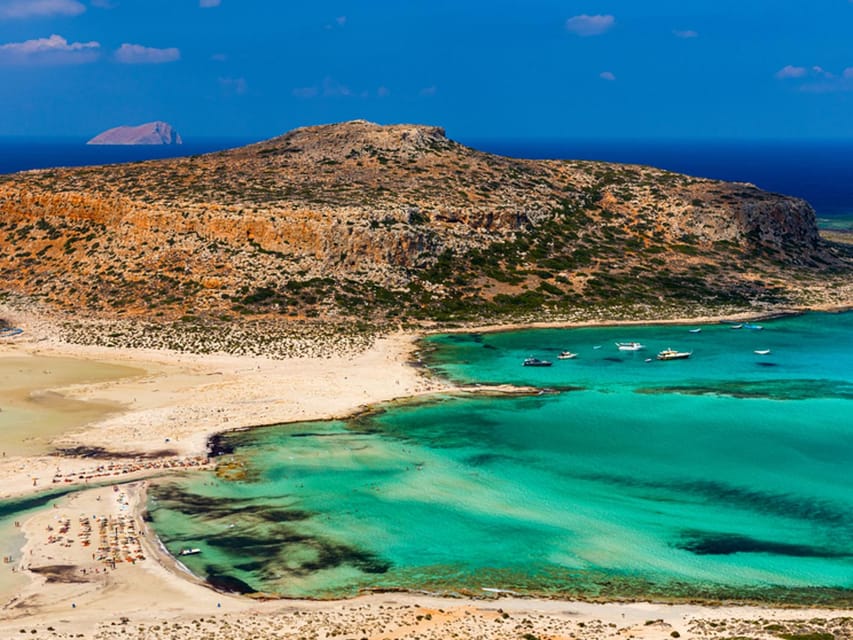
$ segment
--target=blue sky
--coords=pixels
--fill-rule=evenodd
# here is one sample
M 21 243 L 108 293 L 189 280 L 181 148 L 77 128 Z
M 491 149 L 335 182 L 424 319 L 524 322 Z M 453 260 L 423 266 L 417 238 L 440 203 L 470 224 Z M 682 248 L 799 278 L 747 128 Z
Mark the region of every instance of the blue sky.
M 291 1 L 287 0 L 0 0 L 0 135 L 91 136 L 108 127 L 160 119 L 172 123 L 184 137 L 269 138 L 297 126 L 361 118 L 384 123 L 411 122 L 442 125 L 456 138 L 853 138 L 853 0 L 562 0 L 468 0 Z

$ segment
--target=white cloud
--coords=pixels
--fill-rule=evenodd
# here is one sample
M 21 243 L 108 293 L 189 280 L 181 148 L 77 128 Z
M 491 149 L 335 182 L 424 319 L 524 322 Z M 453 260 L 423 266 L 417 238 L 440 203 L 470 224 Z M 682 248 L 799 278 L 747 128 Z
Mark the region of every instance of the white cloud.
M 833 73 L 818 65 L 814 65 L 810 67 L 788 65 L 776 72 L 775 77 L 782 80 L 797 80 L 791 84 L 796 90 L 807 93 L 822 93 L 845 92 L 853 91 L 853 67 L 844 68 L 840 74 Z
M 291 92 L 293 96 L 304 99 L 308 99 L 320 97 L 327 98 L 369 98 L 372 93 L 368 90 L 359 88 L 353 89 L 331 77 L 327 76 L 318 84 L 310 86 L 293 88 Z M 389 93 L 387 89 L 380 87 L 376 94 L 380 97 L 387 96 Z
M 689 39 L 696 38 L 700 35 L 695 30 L 691 30 L 674 30 L 673 33 L 676 37 L 683 39 Z
M 347 97 L 353 95 L 351 90 L 347 86 L 342 84 L 330 77 L 326 77 L 323 82 L 322 89 L 322 93 L 324 97 Z
M 230 77 L 220 77 L 218 80 L 224 91 L 238 95 L 242 95 L 246 93 L 248 88 L 245 78 L 241 77 L 236 78 Z
M 94 61 L 99 56 L 100 44 L 94 41 L 86 42 L 75 42 L 69 43 L 64 37 L 54 34 L 47 38 L 42 38 L 0 45 L 0 63 L 25 65 L 80 64 Z
M 568 31 L 580 36 L 590 36 L 602 34 L 610 29 L 615 23 L 615 19 L 613 15 L 591 15 L 583 14 L 569 18 L 566 22 L 565 26 Z
M 836 78 L 834 74 L 817 65 L 807 68 L 803 66 L 798 66 L 788 65 L 776 72 L 775 77 L 779 79 L 785 79 L 808 78 L 813 79 L 817 78 L 822 79 L 831 79 Z
M 84 5 L 76 0 L 0 0 L 0 20 L 7 19 L 22 19 L 34 17 L 47 17 L 57 15 L 74 16 L 83 13 L 86 9 Z
M 324 27 L 325 30 L 332 30 L 336 28 L 345 28 L 347 21 L 347 16 L 341 15 L 334 19 L 333 23 L 327 23 Z
M 609 81 L 615 81 L 616 77 L 612 72 L 608 71 L 603 72 L 598 75 L 602 79 Z
M 212 8 L 220 6 L 222 0 L 199 0 L 199 8 Z
M 103 9 L 112 9 L 117 7 L 119 3 L 115 3 L 110 0 L 90 0 L 90 4 L 95 7 Z
M 115 57 L 118 62 L 128 64 L 156 64 L 176 61 L 180 59 L 180 51 L 176 48 L 153 48 L 135 44 L 123 43 L 119 49 L 115 52 Z
M 799 66 L 787 65 L 775 73 L 775 77 L 779 79 L 783 79 L 800 78 L 806 76 L 808 72 L 806 68 Z

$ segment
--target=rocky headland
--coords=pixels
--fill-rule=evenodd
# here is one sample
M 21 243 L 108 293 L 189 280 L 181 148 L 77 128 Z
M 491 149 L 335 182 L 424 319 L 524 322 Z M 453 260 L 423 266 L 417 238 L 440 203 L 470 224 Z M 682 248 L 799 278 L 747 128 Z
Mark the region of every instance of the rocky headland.
M 182 144 L 181 136 L 170 124 L 160 121 L 156 121 L 135 126 L 120 126 L 105 131 L 89 140 L 86 144 L 93 145 L 163 145 Z
M 809 306 L 844 306 L 851 300 L 851 249 L 819 237 L 812 208 L 801 199 L 766 192 L 751 185 L 691 177 L 649 167 L 585 161 L 535 161 L 490 155 L 452 141 L 441 128 L 411 125 L 383 126 L 357 121 L 297 129 L 277 138 L 236 149 L 199 156 L 107 166 L 32 171 L 0 177 L 0 275 L 8 293 L 77 318 L 125 319 L 187 324 L 314 321 L 324 323 L 491 322 L 678 317 Z

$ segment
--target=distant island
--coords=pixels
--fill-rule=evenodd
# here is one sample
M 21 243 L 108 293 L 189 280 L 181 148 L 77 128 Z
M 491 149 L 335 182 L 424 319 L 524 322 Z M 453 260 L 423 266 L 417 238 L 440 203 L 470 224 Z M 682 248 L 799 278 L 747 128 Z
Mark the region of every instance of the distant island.
M 136 126 L 119 126 L 103 132 L 89 140 L 87 145 L 161 145 L 182 144 L 181 136 L 170 124 L 160 121 L 156 121 Z

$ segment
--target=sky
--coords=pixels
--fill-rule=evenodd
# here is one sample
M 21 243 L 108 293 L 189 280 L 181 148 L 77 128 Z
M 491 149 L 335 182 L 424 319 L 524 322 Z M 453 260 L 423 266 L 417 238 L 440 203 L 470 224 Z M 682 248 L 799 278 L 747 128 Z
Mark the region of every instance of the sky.
M 212 137 L 258 139 L 274 137 L 294 127 L 362 118 L 381 123 L 409 122 L 442 126 L 456 139 L 853 139 L 853 0 L 329 0 L 0 0 L 0 136 L 92 136 L 110 127 L 164 119 L 187 139 Z

